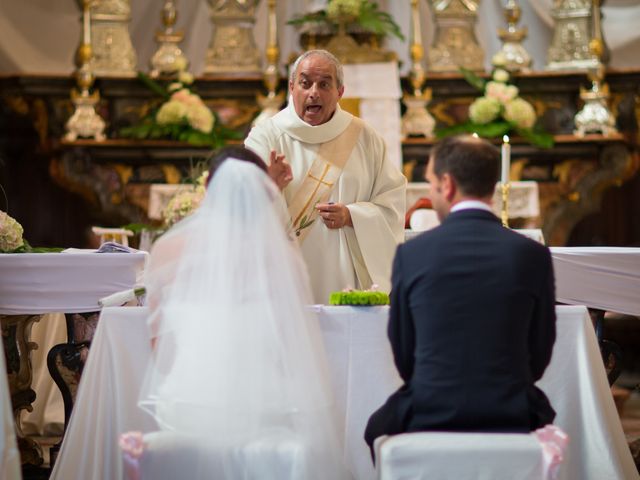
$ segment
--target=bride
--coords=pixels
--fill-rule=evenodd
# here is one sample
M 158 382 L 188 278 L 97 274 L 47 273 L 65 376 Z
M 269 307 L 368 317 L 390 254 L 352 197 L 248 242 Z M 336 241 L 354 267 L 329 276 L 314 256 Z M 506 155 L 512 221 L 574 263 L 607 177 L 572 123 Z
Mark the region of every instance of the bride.
M 152 478 L 313 480 L 351 478 L 343 465 L 343 452 L 318 320 L 307 307 L 311 298 L 304 266 L 295 245 L 288 239 L 275 205 L 280 195 L 273 181 L 255 164 L 231 158 L 223 162 L 212 177 L 205 199 L 198 211 L 167 232 L 162 249 L 153 253 L 147 281 L 155 337 L 154 360 L 149 367 L 139 403 L 155 417 L 164 437 L 169 436 L 177 462 L 170 462 L 167 457 Z

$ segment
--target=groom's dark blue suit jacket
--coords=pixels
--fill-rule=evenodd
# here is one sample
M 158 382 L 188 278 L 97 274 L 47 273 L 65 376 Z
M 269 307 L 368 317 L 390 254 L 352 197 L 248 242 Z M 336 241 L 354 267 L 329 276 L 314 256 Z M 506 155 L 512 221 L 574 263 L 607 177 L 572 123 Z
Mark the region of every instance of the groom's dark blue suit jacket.
M 388 331 L 396 365 L 404 384 L 370 420 L 366 435 L 369 444 L 379 435 L 428 430 L 504 432 L 527 432 L 551 422 L 556 415 L 544 393 L 533 384 L 541 377 L 550 360 L 555 337 L 555 298 L 552 262 L 548 248 L 503 227 L 495 215 L 481 209 L 467 209 L 450 214 L 441 225 L 400 246 L 394 259 L 390 316 Z

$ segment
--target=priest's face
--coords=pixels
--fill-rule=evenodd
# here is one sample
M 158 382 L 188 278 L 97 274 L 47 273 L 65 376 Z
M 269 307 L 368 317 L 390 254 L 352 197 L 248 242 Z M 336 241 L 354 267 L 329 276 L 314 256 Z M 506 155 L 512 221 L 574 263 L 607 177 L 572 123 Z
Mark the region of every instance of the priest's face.
M 302 120 L 313 126 L 320 125 L 330 120 L 344 91 L 344 86 L 338 88 L 335 67 L 328 59 L 320 55 L 311 55 L 300 62 L 294 79 L 289 86 L 294 105 L 295 111 Z

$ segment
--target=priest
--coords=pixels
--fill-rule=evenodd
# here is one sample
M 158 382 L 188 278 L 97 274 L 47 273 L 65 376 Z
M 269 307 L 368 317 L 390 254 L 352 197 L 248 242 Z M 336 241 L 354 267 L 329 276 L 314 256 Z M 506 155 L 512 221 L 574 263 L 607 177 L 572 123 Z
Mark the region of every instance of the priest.
M 344 92 L 342 65 L 332 54 L 322 49 L 304 52 L 293 64 L 289 81 L 290 98 L 287 108 L 252 128 L 244 144 L 256 152 L 266 161 L 283 155 L 292 167 L 293 179 L 283 191 L 290 219 L 289 232 L 299 243 L 308 268 L 315 303 L 327 303 L 331 292 L 347 288 L 368 289 L 376 285 L 383 291 L 389 291 L 392 260 L 397 244 L 403 241 L 406 180 L 398 168 L 388 160 L 384 141 L 373 129 L 358 118 L 342 110 L 338 103 Z

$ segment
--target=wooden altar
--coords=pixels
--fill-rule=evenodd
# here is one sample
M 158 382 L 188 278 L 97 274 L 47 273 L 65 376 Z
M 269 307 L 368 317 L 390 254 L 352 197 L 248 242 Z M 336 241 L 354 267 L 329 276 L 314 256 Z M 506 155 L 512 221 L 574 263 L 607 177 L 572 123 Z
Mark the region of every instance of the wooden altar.
M 133 222 L 147 222 L 148 194 L 151 183 L 175 183 L 185 176 L 190 166 L 208 156 L 209 150 L 169 141 L 130 141 L 118 137 L 119 128 L 131 124 L 155 102 L 150 91 L 135 79 L 116 78 L 100 79 L 95 83 L 101 94 L 100 112 L 108 124 L 106 141 L 81 140 L 63 143 L 64 123 L 73 111 L 68 94 L 74 83 L 70 77 L 10 76 L 0 78 L 0 180 L 12 202 L 11 213 L 25 226 L 25 234 L 32 244 L 84 246 L 87 240 L 86 234 L 90 225 L 117 226 Z M 532 102 L 545 129 L 555 135 L 556 146 L 550 150 L 538 149 L 513 138 L 511 179 L 516 180 L 538 181 L 541 198 L 541 215 L 527 226 L 542 228 L 549 245 L 593 244 L 592 239 L 571 238 L 572 231 L 586 218 L 597 214 L 613 219 L 612 212 L 602 211 L 603 199 L 612 192 L 620 197 L 613 205 L 616 219 L 626 223 L 609 243 L 619 245 L 640 243 L 640 220 L 632 218 L 633 200 L 640 190 L 638 144 L 640 69 L 608 72 L 607 79 L 612 91 L 612 107 L 621 134 L 609 137 L 591 135 L 581 138 L 573 136 L 573 117 L 580 107 L 579 88 L 587 83 L 585 74 L 540 72 L 518 75 L 516 81 L 523 97 Z M 207 77 L 195 80 L 195 89 L 226 125 L 246 134 L 258 109 L 254 96 L 264 88 L 259 77 L 218 78 Z M 465 120 L 468 106 L 478 94 L 459 74 L 431 74 L 426 84 L 434 93 L 428 108 L 441 127 Z M 410 181 L 422 181 L 426 162 L 433 140 L 410 138 L 403 142 L 404 171 Z M 280 90 L 286 89 L 286 80 L 281 79 Z

